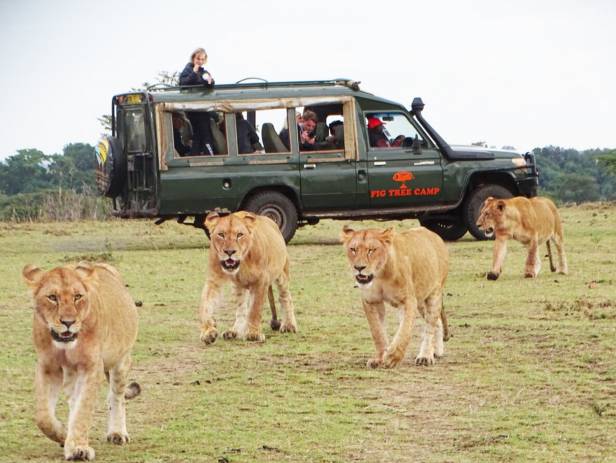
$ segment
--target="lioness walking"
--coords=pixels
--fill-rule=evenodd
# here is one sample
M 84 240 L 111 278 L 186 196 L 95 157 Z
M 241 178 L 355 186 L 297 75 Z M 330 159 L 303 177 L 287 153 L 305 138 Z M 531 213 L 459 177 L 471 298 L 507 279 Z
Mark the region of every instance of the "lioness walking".
M 126 427 L 125 398 L 135 397 L 141 391 L 137 383 L 126 384 L 131 362 L 131 350 L 137 337 L 138 319 L 136 307 L 117 270 L 110 265 L 82 263 L 76 266 L 62 266 L 46 272 L 30 264 L 22 270 L 23 277 L 32 290 L 35 307 L 33 326 L 33 338 L 38 357 L 35 380 L 36 398 L 36 421 L 38 426 L 48 437 L 64 446 L 64 455 L 67 460 L 94 460 L 95 450 L 89 446 L 89 431 L 103 371 L 109 380 L 108 404 L 109 408 L 107 438 L 109 442 L 122 445 L 130 440 Z M 67 430 L 55 415 L 56 402 L 63 385 L 69 398 L 69 413 Z
M 223 333 L 223 339 L 238 338 L 253 341 L 263 341 L 265 338 L 261 330 L 261 314 L 266 295 L 268 293 L 273 317 L 271 323 L 272 329 L 278 329 L 282 332 L 297 332 L 297 326 L 293 304 L 289 290 L 289 260 L 285 242 L 277 225 L 267 217 L 243 211 L 223 216 L 211 212 L 206 218 L 205 224 L 210 233 L 211 239 L 208 264 L 209 275 L 202 292 L 200 306 L 201 340 L 207 344 L 214 342 L 218 335 L 213 314 L 222 301 L 222 289 L 225 282 L 233 282 L 236 300 L 236 319 L 232 328 Z M 282 325 L 277 321 L 272 290 L 273 283 L 278 287 L 280 303 L 284 311 Z
M 483 205 L 477 223 L 480 229 L 484 230 L 487 236 L 495 236 L 492 269 L 487 274 L 487 280 L 496 280 L 501 273 L 507 250 L 507 240 L 514 239 L 525 245 L 528 250 L 524 273 L 526 278 L 533 278 L 537 277 L 541 268 L 541 262 L 538 252 L 538 245 L 546 243 L 551 272 L 558 270 L 561 274 L 568 274 L 568 266 L 564 248 L 564 241 L 562 223 L 556 206 L 550 199 L 543 197 L 534 197 L 530 199 L 521 196 L 508 199 L 498 199 L 488 196 Z M 551 240 L 556 246 L 559 259 L 558 268 L 554 265 L 550 245 Z
M 357 231 L 344 227 L 340 236 L 361 292 L 362 302 L 376 349 L 376 356 L 367 362 L 368 367 L 394 367 L 402 361 L 410 340 L 415 315 L 418 311 L 426 322 L 423 332 L 421 346 L 415 362 L 419 365 L 432 365 L 436 357 L 441 357 L 444 353 L 443 341 L 448 339 L 448 328 L 443 306 L 443 290 L 448 271 L 448 250 L 442 239 L 434 233 L 422 227 L 397 233 L 391 228 L 384 230 L 373 229 Z M 389 345 L 385 328 L 385 302 L 396 308 L 400 311 L 400 324 L 392 341 Z

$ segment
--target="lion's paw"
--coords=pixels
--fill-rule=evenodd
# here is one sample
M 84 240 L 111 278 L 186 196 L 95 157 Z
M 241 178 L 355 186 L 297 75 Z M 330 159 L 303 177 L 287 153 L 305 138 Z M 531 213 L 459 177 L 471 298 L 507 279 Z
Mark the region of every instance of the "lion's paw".
M 261 342 L 265 341 L 265 336 L 260 332 L 252 331 L 248 331 L 245 337 L 246 341 L 252 341 Z
M 527 278 L 536 278 L 536 274 L 533 272 L 525 272 L 525 273 L 524 277 Z
M 211 344 L 215 342 L 217 338 L 218 334 L 217 330 L 215 328 L 211 328 L 208 330 L 202 331 L 201 334 L 200 338 L 203 343 L 207 344 Z
M 415 360 L 415 365 L 426 366 L 433 365 L 435 362 L 434 356 L 417 356 Z
M 89 446 L 65 446 L 64 451 L 65 459 L 71 461 L 90 461 L 94 460 L 95 456 L 95 452 L 93 448 Z
M 499 277 L 499 273 L 493 272 L 491 271 L 487 273 L 487 279 L 490 280 L 494 281 L 498 279 Z
M 277 319 L 271 319 L 270 324 L 270 326 L 273 331 L 277 331 L 280 330 L 281 324 L 281 322 Z
M 385 368 L 393 368 L 400 364 L 403 359 L 403 357 L 405 356 L 394 353 L 393 354 L 387 353 L 385 355 L 382 363 Z
M 288 322 L 284 321 L 286 322 L 283 322 L 280 328 L 280 332 L 283 333 L 296 333 L 297 331 L 297 327 L 294 323 Z
M 382 359 L 378 357 L 376 357 L 368 360 L 366 365 L 367 365 L 368 368 L 370 368 L 374 369 L 380 367 L 383 363 Z
M 128 434 L 124 433 L 116 432 L 112 432 L 107 435 L 107 441 L 110 443 L 117 445 L 122 445 L 126 444 L 130 442 L 130 438 Z
M 232 330 L 228 330 L 223 333 L 223 339 L 227 340 L 231 340 L 236 338 L 238 337 L 238 333 L 236 331 Z

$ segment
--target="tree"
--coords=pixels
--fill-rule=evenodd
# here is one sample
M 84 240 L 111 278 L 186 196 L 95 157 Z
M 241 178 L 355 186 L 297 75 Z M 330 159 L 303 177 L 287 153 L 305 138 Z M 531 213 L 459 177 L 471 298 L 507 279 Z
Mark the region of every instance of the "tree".
M 0 162 L 0 192 L 10 195 L 33 192 L 41 189 L 48 185 L 49 181 L 49 176 L 45 165 L 49 158 L 42 151 L 35 149 L 18 150 L 16 154 L 8 158 L 4 162 Z
M 616 150 L 612 150 L 596 157 L 599 160 L 600 164 L 604 166 L 611 175 L 616 175 Z
M 555 183 L 555 192 L 558 199 L 565 202 L 576 202 L 576 203 L 599 200 L 600 196 L 599 187 L 596 181 L 592 176 L 572 173 L 574 174 L 563 174 L 557 177 Z
M 96 164 L 94 147 L 88 144 L 78 143 L 65 145 L 62 155 L 55 155 L 51 156 L 48 171 L 50 175 L 50 185 L 79 192 L 95 186 L 95 172 Z

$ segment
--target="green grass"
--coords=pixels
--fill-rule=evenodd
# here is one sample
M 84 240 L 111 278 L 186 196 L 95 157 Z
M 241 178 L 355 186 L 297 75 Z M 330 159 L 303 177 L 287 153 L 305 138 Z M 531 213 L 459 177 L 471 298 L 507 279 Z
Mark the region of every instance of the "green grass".
M 616 205 L 597 205 L 563 208 L 570 276 L 551 274 L 545 258 L 538 280 L 523 279 L 524 248 L 511 242 L 503 276 L 495 283 L 484 278 L 491 262 L 492 242 L 476 242 L 468 236 L 450 246 L 451 264 L 445 301 L 453 337 L 446 345 L 447 355 L 433 367 L 415 367 L 412 361 L 417 351 L 419 325 L 404 363 L 395 370 L 367 370 L 364 365 L 374 349 L 338 236 L 342 223 L 329 221 L 299 230 L 289 249 L 291 257 L 292 289 L 300 331 L 296 336 L 273 333 L 264 319 L 266 342 L 261 344 L 220 340 L 208 347 L 200 344 L 196 309 L 205 275 L 207 239 L 197 229 L 170 223 L 157 226 L 145 221 L 125 221 L 39 224 L 0 224 L 0 294 L 0 462 L 61 461 L 61 449 L 41 434 L 34 424 L 33 379 L 35 356 L 30 337 L 32 313 L 30 296 L 19 272 L 30 262 L 48 268 L 78 259 L 106 260 L 120 269 L 135 300 L 142 301 L 139 339 L 136 344 L 131 378 L 141 383 L 144 393 L 128 404 L 128 427 L 133 441 L 123 449 L 105 443 L 105 390 L 101 390 L 91 441 L 99 461 L 156 462 L 389 462 L 402 461 L 441 462 L 616 461 L 616 211 Z M 221 330 L 231 326 L 234 312 L 228 305 L 216 315 Z M 416 226 L 416 221 L 394 222 L 395 227 Z M 387 316 L 392 331 L 397 319 L 392 311 Z M 59 414 L 66 416 L 66 403 L 62 401 Z

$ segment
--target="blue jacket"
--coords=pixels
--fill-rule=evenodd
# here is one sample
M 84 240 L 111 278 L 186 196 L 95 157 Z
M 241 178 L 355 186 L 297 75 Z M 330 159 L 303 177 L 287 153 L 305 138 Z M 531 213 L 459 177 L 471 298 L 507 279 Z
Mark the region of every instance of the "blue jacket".
M 193 67 L 194 67 L 192 63 L 187 63 L 180 75 L 179 80 L 180 85 L 203 85 L 209 87 L 213 87 L 214 83 L 212 78 L 212 84 L 208 84 L 207 80 L 203 79 L 203 74 L 207 71 L 201 66 L 198 73 L 193 72 Z

